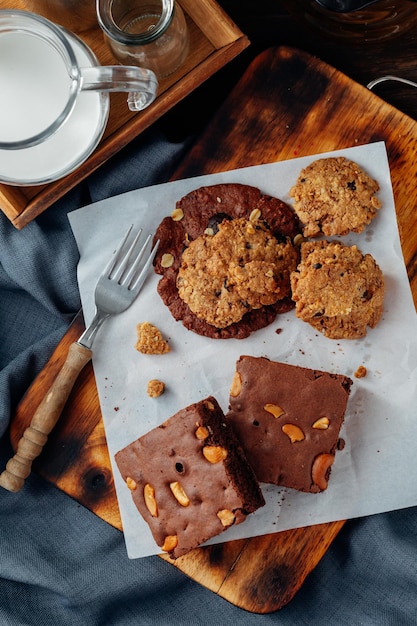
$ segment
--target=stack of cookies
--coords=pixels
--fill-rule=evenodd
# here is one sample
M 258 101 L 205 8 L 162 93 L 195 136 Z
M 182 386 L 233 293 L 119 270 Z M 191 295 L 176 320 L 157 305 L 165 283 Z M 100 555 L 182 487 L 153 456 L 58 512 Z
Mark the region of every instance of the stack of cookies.
M 299 259 L 299 248 L 293 243 L 296 236 L 301 234 L 300 223 L 292 208 L 280 200 L 263 194 L 255 187 L 239 184 L 220 184 L 197 189 L 178 201 L 173 214 L 163 220 L 154 237 L 160 241 L 154 270 L 163 276 L 158 285 L 158 292 L 176 320 L 181 320 L 187 329 L 211 338 L 245 338 L 251 333 L 272 323 L 277 314 L 288 311 L 294 306 L 291 297 L 290 276 L 297 266 Z
M 370 254 L 364 254 L 355 246 L 347 246 L 340 241 L 327 240 L 322 237 L 341 237 L 351 232 L 361 233 L 377 214 L 381 204 L 377 196 L 379 185 L 355 163 L 343 157 L 331 157 L 316 160 L 302 170 L 289 195 L 295 200 L 293 208 L 276 198 L 262 194 L 258 188 L 232 183 L 202 187 L 193 191 L 178 201 L 173 214 L 162 221 L 154 238 L 161 240 L 154 270 L 162 276 L 157 289 L 176 320 L 181 320 L 186 328 L 210 338 L 245 338 L 252 332 L 270 324 L 279 313 L 286 312 L 295 306 L 296 316 L 307 322 L 326 336 L 335 339 L 351 339 L 363 337 L 381 319 L 384 296 L 384 280 L 380 268 Z

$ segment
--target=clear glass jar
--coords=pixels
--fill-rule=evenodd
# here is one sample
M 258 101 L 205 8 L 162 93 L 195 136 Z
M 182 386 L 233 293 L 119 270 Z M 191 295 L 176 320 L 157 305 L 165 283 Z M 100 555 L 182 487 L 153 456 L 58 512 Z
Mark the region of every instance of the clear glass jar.
M 187 24 L 181 7 L 172 0 L 98 0 L 97 5 L 98 22 L 104 33 L 105 38 L 115 58 L 124 65 L 134 65 L 148 68 L 154 71 L 158 78 L 163 78 L 171 74 L 182 65 L 187 55 L 189 47 L 189 38 Z

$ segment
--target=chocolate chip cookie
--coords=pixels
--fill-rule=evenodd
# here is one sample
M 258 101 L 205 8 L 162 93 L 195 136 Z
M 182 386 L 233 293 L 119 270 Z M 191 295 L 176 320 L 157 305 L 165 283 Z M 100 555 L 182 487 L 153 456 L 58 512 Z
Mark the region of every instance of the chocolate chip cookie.
M 241 218 L 233 220 L 225 220 L 219 226 L 216 234 L 204 234 L 192 241 L 182 256 L 182 263 L 178 271 L 177 286 L 179 295 L 197 317 L 218 328 L 223 328 L 240 321 L 249 310 L 258 309 L 265 305 L 273 304 L 290 294 L 290 272 L 296 269 L 298 258 L 298 253 L 290 240 L 280 243 L 266 226 L 261 222 Z
M 374 259 L 370 254 L 364 254 L 355 246 L 349 246 L 333 241 L 314 241 L 301 244 L 301 261 L 296 271 L 291 274 L 292 297 L 296 304 L 295 312 L 297 317 L 305 321 L 328 337 L 334 339 L 355 339 L 366 335 L 367 327 L 374 328 L 380 319 L 383 311 L 384 289 L 384 278 L 381 270 Z
M 362 232 L 375 216 L 382 205 L 376 194 L 379 189 L 379 183 L 374 180 L 354 162 L 343 157 L 331 157 L 316 160 L 301 171 L 295 185 L 291 188 L 289 195 L 294 198 L 294 209 L 303 226 L 303 236 L 308 237 L 314 237 L 323 234 L 327 236 L 342 236 L 352 232 Z

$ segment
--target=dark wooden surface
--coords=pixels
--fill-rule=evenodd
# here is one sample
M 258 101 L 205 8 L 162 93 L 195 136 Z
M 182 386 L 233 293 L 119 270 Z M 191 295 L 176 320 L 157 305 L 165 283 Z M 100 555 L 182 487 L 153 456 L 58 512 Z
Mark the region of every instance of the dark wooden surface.
M 293 0 L 218 0 L 220 4 L 244 33 L 250 38 L 251 46 L 237 58 L 220 71 L 191 97 L 187 99 L 166 116 L 162 122 L 164 129 L 174 137 L 182 137 L 191 132 L 199 132 L 209 120 L 218 106 L 225 98 L 245 70 L 250 61 L 262 51 L 271 46 L 294 46 L 315 56 L 339 70 L 362 85 L 366 85 L 372 80 L 380 76 L 390 74 L 417 81 L 417 27 L 398 37 L 384 43 L 360 45 L 328 38 L 322 34 L 308 27 L 305 22 L 289 14 L 286 5 Z M 392 105 L 417 120 L 417 88 L 391 82 L 382 84 L 375 88 L 375 93 Z
M 416 192 L 417 163 L 415 156 L 417 144 L 417 123 L 357 83 L 315 57 L 293 48 L 269 48 L 255 57 L 236 86 L 201 135 L 176 172 L 175 179 L 322 152 L 383 139 L 387 146 L 403 250 L 413 293 L 417 296 L 417 231 Z M 289 602 L 321 558 L 343 525 L 342 521 L 198 549 L 172 563 L 192 578 L 234 604 L 255 613 L 266 613 L 277 610 Z M 87 364 L 56 429 L 33 469 L 118 529 L 121 525 L 92 369 Z M 50 361 L 19 406 L 12 424 L 12 440 L 14 447 L 66 355 L 69 343 L 80 335 L 82 320 L 78 318 L 56 350 Z

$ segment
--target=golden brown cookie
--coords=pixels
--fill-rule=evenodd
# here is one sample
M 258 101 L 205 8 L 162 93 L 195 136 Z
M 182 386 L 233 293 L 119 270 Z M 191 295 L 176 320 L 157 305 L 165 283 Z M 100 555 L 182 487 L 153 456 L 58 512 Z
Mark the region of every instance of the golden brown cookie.
M 384 293 L 384 278 L 381 270 L 370 254 L 363 255 L 356 246 L 347 246 L 339 242 L 318 241 L 302 243 L 301 248 L 301 261 L 296 271 L 291 274 L 292 297 L 296 304 L 296 316 L 305 321 L 328 337 L 334 339 L 352 339 L 366 336 L 367 326 L 374 328 L 382 316 Z
M 291 188 L 289 195 L 294 198 L 294 208 L 303 226 L 303 233 L 305 237 L 313 237 L 323 234 L 327 236 L 342 236 L 352 232 L 362 232 L 375 216 L 381 205 L 380 201 L 376 195 L 379 189 L 379 184 L 369 176 L 354 162 L 343 157 L 330 157 L 316 160 L 301 171 L 295 185 Z
M 230 338 L 243 339 L 253 332 L 272 323 L 278 314 L 289 311 L 295 306 L 289 294 L 277 300 L 274 304 L 263 305 L 259 308 L 248 309 L 240 320 L 220 329 L 195 314 L 184 300 L 178 295 L 177 280 L 183 254 L 193 241 L 204 234 L 213 236 L 217 233 L 220 223 L 243 218 L 250 221 L 258 220 L 259 224 L 264 224 L 280 244 L 302 235 L 299 221 L 292 208 L 277 198 L 262 194 L 258 188 L 236 183 L 224 183 L 195 189 L 178 201 L 170 216 L 165 218 L 158 227 L 155 237 L 160 243 L 154 264 L 155 272 L 162 276 L 158 284 L 158 292 L 176 320 L 181 320 L 184 326 L 198 334 L 208 337 L 225 339 Z M 234 270 L 236 281 L 240 278 L 242 299 L 246 298 L 248 294 L 243 294 L 243 278 L 250 278 L 249 284 L 254 285 L 254 267 L 245 269 L 235 266 Z M 251 293 L 254 287 L 250 286 Z
M 217 234 L 204 234 L 192 241 L 182 256 L 182 263 L 178 273 L 177 286 L 180 297 L 186 302 L 195 315 L 218 328 L 223 328 L 240 321 L 249 310 L 260 308 L 274 303 L 290 294 L 290 274 L 297 266 L 298 254 L 290 240 L 280 243 L 263 223 L 240 218 L 233 220 L 226 220 L 219 224 Z

